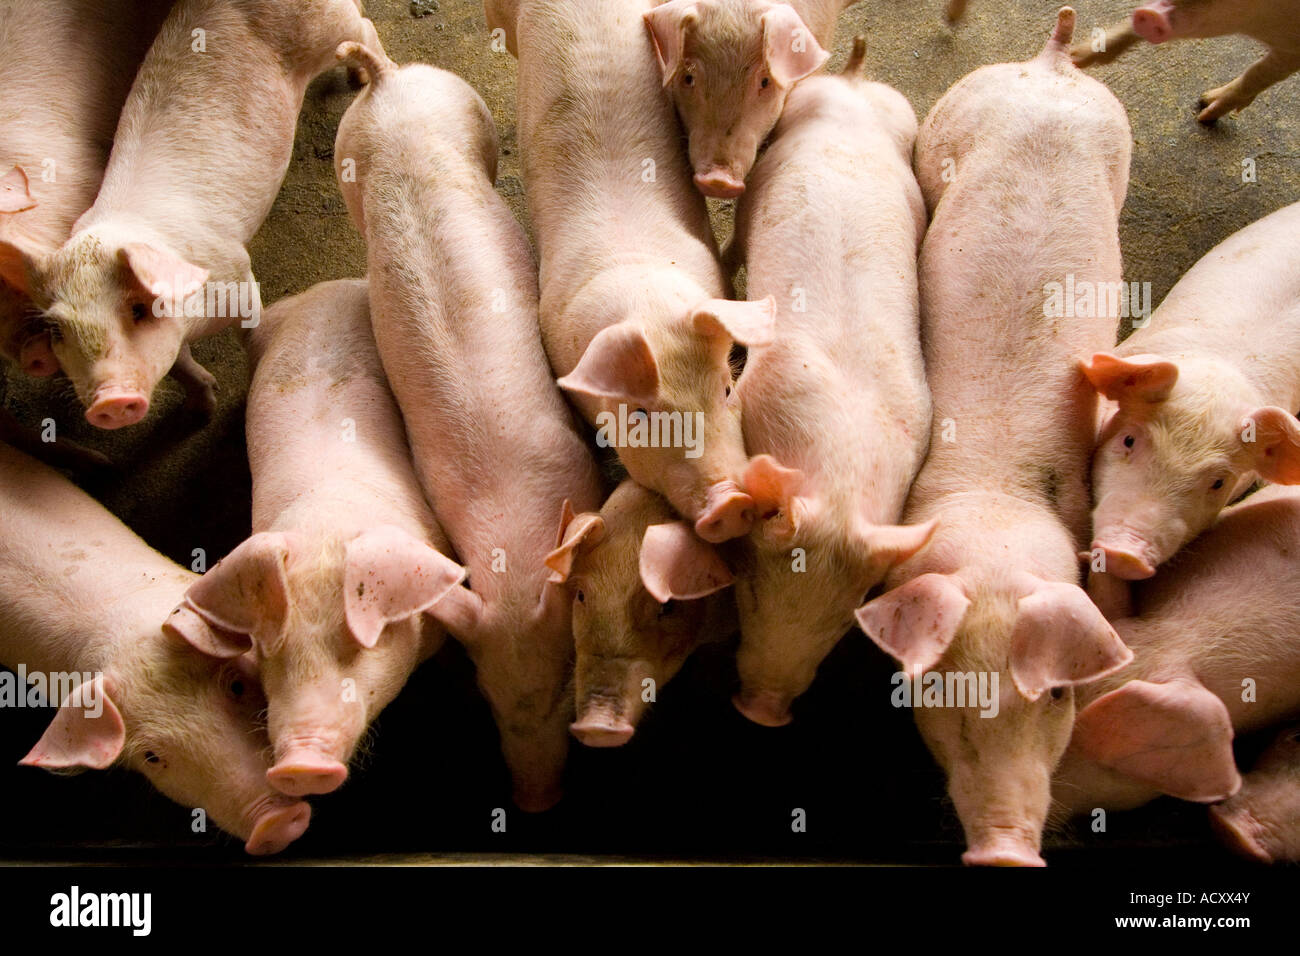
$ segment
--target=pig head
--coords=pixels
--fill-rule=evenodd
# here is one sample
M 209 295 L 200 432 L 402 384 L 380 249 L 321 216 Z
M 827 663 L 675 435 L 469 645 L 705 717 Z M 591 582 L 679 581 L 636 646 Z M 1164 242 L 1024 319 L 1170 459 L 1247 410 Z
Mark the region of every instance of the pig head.
M 740 405 L 732 396 L 734 383 L 728 358 L 732 342 L 754 347 L 769 342 L 773 333 L 775 302 L 770 298 L 755 303 L 715 299 L 700 302 L 680 319 L 661 321 L 626 319 L 606 327 L 592 339 L 575 367 L 557 382 L 598 429 L 597 444 L 614 447 L 632 479 L 664 496 L 707 542 L 718 543 L 747 533 L 753 518 L 752 501 L 736 482 L 745 464 Z
M 1211 824 L 1221 841 L 1239 855 L 1263 863 L 1300 861 L 1300 725 L 1290 725 L 1281 730 L 1244 778 L 1240 791 L 1225 801 L 1210 808 Z
M 334 791 L 347 778 L 347 764 L 370 723 L 396 695 L 418 663 L 427 656 L 422 615 L 456 590 L 465 573 L 459 565 L 400 528 L 379 525 L 345 541 L 332 534 L 261 532 L 243 543 L 191 587 L 169 626 L 198 649 L 218 659 L 233 659 L 251 651 L 269 700 L 268 728 L 276 759 L 266 778 L 280 791 L 295 796 Z M 193 630 L 185 625 L 198 619 L 207 626 Z
M 735 589 L 742 636 L 736 659 L 741 685 L 732 702 L 743 715 L 762 726 L 782 726 L 791 722 L 790 704 L 811 686 L 819 664 L 854 624 L 854 614 L 865 596 L 895 564 L 907 560 L 927 544 L 937 522 L 911 527 L 875 525 L 860 514 L 847 512 L 811 489 L 803 490 L 804 476 L 797 470 L 784 468 L 767 454 L 751 460 L 742 483 L 754 499 L 758 521 L 747 542 L 749 562 Z
M 662 70 L 664 86 L 669 91 L 686 130 L 695 185 L 706 196 L 731 199 L 741 194 L 759 148 L 780 116 L 788 92 L 795 83 L 821 67 L 830 55 L 822 45 L 830 36 L 818 38 L 791 5 L 760 0 L 670 0 L 643 14 Z
M 246 840 L 245 851 L 258 856 L 279 852 L 304 833 L 310 820 L 310 806 L 272 790 L 265 781 L 267 737 L 258 717 L 266 703 L 255 679 L 238 661 L 219 662 L 195 653 L 184 642 L 162 633 L 125 650 L 130 659 L 120 661 L 89 682 L 79 685 L 62 701 L 49 728 L 21 764 L 55 770 L 78 768 L 103 769 L 120 764 L 142 773 L 158 790 L 185 808 L 202 808 L 219 827 Z M 209 630 L 205 622 L 182 611 L 186 627 L 194 634 Z
M 918 729 L 948 778 L 948 790 L 963 825 L 968 846 L 962 860 L 969 865 L 1044 865 L 1038 852 L 1049 805 L 1052 773 L 1069 743 L 1074 716 L 1073 688 L 1124 667 L 1133 656 L 1079 586 L 1019 572 L 969 579 L 960 573 L 930 573 L 917 576 L 862 607 L 857 615 L 860 626 L 875 643 L 898 660 L 908 680 L 930 673 L 983 675 L 998 694 L 993 707 L 959 706 L 945 699 L 942 706 L 914 706 Z
M 0 278 L 27 296 L 43 314 L 54 359 L 71 381 L 92 425 L 110 430 L 134 424 L 146 417 L 154 387 L 176 364 L 197 315 L 204 314 L 203 288 L 210 274 L 162 243 L 129 240 L 108 229 L 82 231 L 57 251 L 48 254 L 0 239 Z M 31 343 L 32 354 L 24 353 L 23 364 L 46 362 L 43 338 Z
M 1125 580 L 1150 578 L 1158 567 L 1212 523 L 1221 510 L 1258 478 L 1281 484 L 1300 483 L 1300 424 L 1287 409 L 1259 404 L 1253 388 L 1229 364 L 1199 359 L 1176 363 L 1154 355 L 1118 356 L 1100 352 L 1082 366 L 1087 378 L 1102 396 L 1118 406 L 1103 426 L 1093 461 L 1094 525 L 1093 550 L 1105 555 L 1106 571 Z
M 576 719 L 569 729 L 584 744 L 595 747 L 619 746 L 630 740 L 648 705 L 679 670 L 689 655 L 704 641 L 723 638 L 729 631 L 729 607 L 722 592 L 732 581 L 732 574 L 713 547 L 698 538 L 688 524 L 677 520 L 666 500 L 629 480 L 622 482 L 599 512 L 575 514 L 567 507 L 562 518 L 559 546 L 545 560 L 553 582 L 566 585 L 571 596 L 576 657 L 575 679 Z

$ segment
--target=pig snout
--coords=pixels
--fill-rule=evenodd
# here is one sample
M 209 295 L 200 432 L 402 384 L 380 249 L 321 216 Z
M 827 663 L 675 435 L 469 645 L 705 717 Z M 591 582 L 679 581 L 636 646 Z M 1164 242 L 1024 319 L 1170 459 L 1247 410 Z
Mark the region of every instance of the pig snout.
M 1102 529 L 1097 533 L 1091 546 L 1093 552 L 1101 552 L 1105 558 L 1105 571 L 1119 579 L 1132 581 L 1150 578 L 1156 573 L 1156 568 L 1161 560 L 1159 549 L 1143 535 L 1130 529 L 1113 527 Z
M 751 529 L 755 515 L 753 499 L 739 488 L 735 482 L 727 480 L 715 483 L 708 490 L 704 509 L 695 521 L 695 532 L 705 541 L 716 544 L 747 534 Z
M 694 182 L 698 190 L 706 197 L 721 199 L 735 199 L 745 192 L 745 184 L 742 177 L 738 176 L 731 168 L 718 164 L 711 164 L 702 168 L 697 169 L 694 175 Z
M 1042 867 L 1046 865 L 1039 853 L 1035 842 L 1018 828 L 991 827 L 977 835 L 961 858 L 967 866 Z
M 789 709 L 794 697 L 770 691 L 743 691 L 733 696 L 733 705 L 741 714 L 754 723 L 767 727 L 779 727 L 789 725 L 793 719 Z
M 1174 32 L 1170 17 L 1174 10 L 1174 4 L 1169 0 L 1157 0 L 1139 8 L 1133 13 L 1132 22 L 1134 32 L 1152 44 L 1164 43 L 1172 38 Z
M 251 833 L 245 845 L 246 852 L 252 855 L 270 855 L 281 852 L 306 831 L 310 822 L 311 810 L 307 803 L 299 801 L 288 803 L 282 796 L 263 798 L 247 816 L 252 822 Z
M 589 702 L 579 717 L 570 727 L 571 733 L 586 746 L 600 748 L 621 746 L 627 743 L 633 736 L 636 727 L 623 715 L 623 709 L 613 701 L 594 700 Z
M 1260 825 L 1248 811 L 1226 805 L 1218 805 L 1210 808 L 1210 824 L 1220 842 L 1235 854 L 1265 864 L 1274 862 L 1273 856 L 1264 845 Z
M 149 410 L 149 399 L 141 392 L 127 388 L 107 386 L 97 390 L 85 414 L 89 423 L 101 429 L 112 430 L 136 424 L 144 419 Z
M 302 744 L 290 747 L 266 773 L 268 783 L 281 793 L 294 797 L 330 793 L 342 785 L 348 776 L 348 771 L 345 765 L 329 755 L 320 747 Z

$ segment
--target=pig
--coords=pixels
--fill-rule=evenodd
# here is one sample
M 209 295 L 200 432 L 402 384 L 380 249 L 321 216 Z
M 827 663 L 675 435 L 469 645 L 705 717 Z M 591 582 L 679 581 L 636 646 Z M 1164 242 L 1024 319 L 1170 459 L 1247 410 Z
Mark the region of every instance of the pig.
M 753 520 L 752 500 L 737 484 L 746 459 L 728 355 L 733 342 L 756 347 L 771 336 L 774 303 L 730 301 L 703 199 L 694 189 L 678 141 L 678 128 L 640 24 L 629 19 L 651 8 L 648 0 L 519 0 L 516 19 L 519 57 L 518 130 L 526 192 L 540 258 L 540 320 L 544 346 L 560 385 L 597 432 L 597 444 L 615 448 L 630 477 L 666 498 L 707 542 L 718 543 L 746 534 Z
M 280 852 L 307 830 L 310 806 L 276 792 L 265 782 L 267 734 L 256 718 L 264 704 L 259 687 L 239 661 L 217 662 L 195 652 L 164 623 L 181 595 L 199 577 L 154 551 L 106 510 L 62 476 L 16 450 L 0 444 L 0 664 L 48 675 L 83 675 L 81 683 L 64 693 L 49 727 L 21 764 L 50 769 L 127 767 L 143 774 L 159 791 L 186 808 L 203 808 L 213 823 L 245 840 L 248 853 L 262 855 Z M 207 626 L 199 619 L 170 616 L 170 621 L 196 632 Z
M 730 254 L 745 259 L 751 299 L 772 295 L 781 305 L 773 343 L 752 350 L 738 384 L 746 449 L 754 456 L 740 482 L 754 499 L 758 518 L 746 542 L 747 561 L 735 591 L 742 630 L 737 660 L 740 682 L 734 706 L 749 719 L 769 727 L 790 722 L 790 703 L 811 685 L 820 662 L 854 623 L 854 612 L 890 567 L 917 554 L 934 531 L 934 521 L 914 527 L 897 527 L 910 486 L 927 452 L 931 411 L 919 336 L 917 259 L 927 212 L 910 163 L 917 129 L 916 115 L 901 93 L 861 76 L 866 42 L 859 36 L 843 75 L 810 77 L 792 90 L 769 147 L 754 169 L 749 190 L 737 205 L 736 238 Z
M 464 574 L 423 496 L 410 457 L 400 413 L 387 386 L 371 332 L 367 282 L 361 279 L 322 283 L 269 308 L 247 341 L 253 372 L 247 407 L 247 433 L 253 488 L 252 535 L 190 587 L 177 610 L 208 625 L 194 634 L 181 630 L 197 649 L 223 661 L 251 653 L 268 698 L 268 730 L 276 758 L 266 777 L 281 792 L 293 796 L 332 792 L 346 780 L 348 763 L 370 723 L 396 695 L 419 663 L 439 650 L 446 635 L 440 625 L 423 614 L 457 588 Z
M 1259 758 L 1251 771 L 1244 776 L 1241 790 L 1228 800 L 1210 808 L 1211 825 L 1222 841 L 1232 850 L 1250 859 L 1264 863 L 1300 861 L 1300 725 L 1293 724 L 1278 733 L 1272 743 Z
M 576 718 L 569 731 L 587 747 L 613 747 L 629 742 L 648 704 L 675 676 L 691 653 L 704 642 L 725 640 L 735 629 L 735 611 L 728 588 L 734 580 L 729 567 L 714 547 L 701 540 L 662 497 L 625 478 L 597 512 L 565 513 L 559 545 L 546 558 L 553 582 L 567 585 L 571 593 L 576 662 L 574 680 Z
M 1123 580 L 1143 580 L 1212 522 L 1222 508 L 1245 492 L 1256 480 L 1287 484 L 1300 482 L 1300 426 L 1293 414 L 1300 406 L 1300 253 L 1293 240 L 1300 227 L 1300 205 L 1294 203 L 1237 232 L 1206 254 L 1175 286 L 1143 327 L 1136 330 L 1117 349 L 1092 356 L 1083 366 L 1088 379 L 1109 402 L 1091 469 L 1095 502 L 1092 546 L 1097 570 Z
M 1059 820 L 1100 807 L 1109 811 L 1133 808 L 1163 794 L 1207 804 L 1234 796 L 1242 786 L 1231 748 L 1234 734 L 1267 729 L 1300 713 L 1300 608 L 1295 601 L 1300 575 L 1294 555 L 1300 546 L 1300 487 L 1270 486 L 1225 511 L 1215 526 L 1186 548 L 1153 578 L 1134 587 L 1134 616 L 1114 622 L 1114 627 L 1136 656 L 1132 667 L 1081 689 L 1072 741 L 1053 781 L 1053 818 Z
M 573 645 L 570 601 L 562 588 L 549 582 L 545 559 L 557 544 L 557 523 L 567 505 L 580 512 L 594 511 L 601 501 L 600 471 L 549 369 L 539 333 L 536 271 L 527 238 L 494 187 L 498 153 L 497 133 L 485 104 L 469 85 L 451 73 L 418 63 L 399 68 L 377 52 L 345 43 L 339 55 L 368 72 L 372 80 L 344 115 L 334 148 L 340 186 L 354 222 L 367 240 L 372 315 L 379 354 L 404 418 L 419 479 L 459 557 L 469 569 L 469 585 L 431 611 L 466 648 L 497 724 L 518 807 L 527 811 L 546 811 L 561 798 L 571 705 L 567 692 Z
M 71 236 L 53 253 L 23 239 L 0 239 L 0 277 L 29 297 L 45 315 L 54 356 L 71 381 L 92 425 L 108 430 L 130 426 L 145 418 L 156 383 L 170 371 L 185 387 L 190 405 L 209 414 L 215 406 L 215 379 L 192 358 L 188 342 L 220 331 L 238 318 L 247 328 L 260 314 L 261 304 L 245 246 L 269 211 L 289 163 L 298 112 L 309 81 L 334 64 L 334 49 L 344 39 L 378 42 L 372 24 L 362 17 L 356 0 L 249 0 L 237 4 L 216 0 L 178 0 L 150 49 L 124 105 L 111 155 L 95 203 L 75 222 Z
M 1073 689 L 1124 667 L 1133 655 L 1080 587 L 1079 547 L 1089 531 L 1088 462 L 1095 431 L 1097 397 L 1076 362 L 1080 348 L 1112 340 L 1114 325 L 1109 316 L 1050 316 L 1045 304 L 1050 286 L 1072 274 L 1085 281 L 1119 281 L 1118 216 L 1127 187 L 1131 137 L 1124 109 L 1104 86 L 1081 73 L 1068 60 L 1075 11 L 1064 7 L 1046 48 L 1030 62 L 984 66 L 947 91 L 923 122 L 915 152 L 918 179 L 932 216 L 919 262 L 923 347 L 934 409 L 930 451 L 902 513 L 905 524 L 940 520 L 927 548 L 889 572 L 884 593 L 857 611 L 858 622 L 873 641 L 899 661 L 908 679 L 937 674 L 953 695 L 914 712 L 918 729 L 943 770 L 969 845 L 962 860 L 969 865 L 1044 865 L 1038 849 L 1049 803 L 1051 774 L 1069 743 L 1074 714 Z M 993 707 L 972 706 L 963 688 L 983 679 Z
M 0 64 L 6 77 L 6 108 L 0 123 L 0 241 L 23 242 L 46 253 L 58 248 L 68 237 L 77 218 L 90 207 L 100 186 L 118 117 L 138 67 L 171 6 L 171 0 L 74 0 L 55 4 L 40 0 L 10 0 L 0 11 Z M 43 324 L 26 295 L 0 278 L 0 354 L 34 376 L 53 375 L 58 369 Z
M 1134 11 L 1130 20 L 1114 25 L 1106 31 L 1104 44 L 1080 43 L 1071 50 L 1073 61 L 1081 67 L 1110 63 L 1143 39 L 1155 45 L 1178 39 L 1208 38 L 1237 34 L 1258 40 L 1268 48 L 1265 55 L 1232 82 L 1204 93 L 1199 100 L 1199 123 L 1211 125 L 1230 112 L 1239 112 L 1249 106 L 1260 93 L 1295 73 L 1300 67 L 1300 4 L 1294 0 L 1152 0 Z

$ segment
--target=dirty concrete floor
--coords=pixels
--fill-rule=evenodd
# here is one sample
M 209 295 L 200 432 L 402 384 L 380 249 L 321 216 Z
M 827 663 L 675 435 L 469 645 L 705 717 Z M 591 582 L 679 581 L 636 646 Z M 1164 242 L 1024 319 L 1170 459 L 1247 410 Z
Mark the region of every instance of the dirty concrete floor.
M 1144 44 L 1094 75 L 1108 83 L 1129 110 L 1135 141 L 1131 185 L 1121 224 L 1126 280 L 1151 282 L 1156 303 L 1199 257 L 1233 231 L 1300 197 L 1300 130 L 1295 113 L 1300 77 L 1270 89 L 1246 112 L 1205 130 L 1193 120 L 1197 95 L 1236 76 L 1258 56 L 1258 45 L 1244 38 L 1229 38 L 1152 47 Z M 73 476 L 159 549 L 187 565 L 198 547 L 213 561 L 240 541 L 249 531 L 249 480 L 243 450 L 242 415 L 248 368 L 231 332 L 196 345 L 195 354 L 221 382 L 221 403 L 214 420 L 202 427 L 181 412 L 179 390 L 166 383 L 146 424 L 115 434 L 89 428 L 66 383 L 9 378 L 5 403 L 27 423 L 54 417 L 62 434 L 109 453 L 117 464 L 112 472 Z M 899 3 L 867 0 L 844 13 L 829 68 L 839 68 L 856 33 L 867 36 L 869 71 L 904 91 L 921 117 L 956 80 L 985 63 L 1028 58 L 1041 48 L 1060 4 L 1054 0 L 973 0 L 965 21 L 951 28 L 941 20 L 942 0 Z M 362 275 L 365 254 L 336 187 L 332 162 L 335 131 L 352 94 L 339 70 L 319 79 L 307 93 L 289 174 L 268 220 L 252 243 L 253 264 L 267 305 L 322 280 Z M 527 224 L 514 122 L 515 61 L 506 53 L 492 52 L 481 6 L 473 0 L 369 0 L 367 6 L 391 57 L 400 62 L 420 60 L 453 70 L 468 80 L 488 102 L 499 129 L 502 152 L 497 187 L 521 221 Z M 1133 0 L 1078 0 L 1079 36 L 1123 18 L 1133 9 Z M 826 672 L 839 660 L 866 660 L 866 653 L 851 636 L 823 670 L 823 697 L 843 680 Z M 720 238 L 731 230 L 728 204 L 711 204 Z M 822 711 L 849 720 L 842 704 L 807 704 L 807 717 Z M 1255 160 L 1258 182 L 1243 183 L 1243 161 Z M 469 678 L 463 660 L 445 664 L 463 682 Z M 41 784 L 35 790 L 57 801 L 64 791 Z M 26 745 L 6 739 L 4 748 L 21 755 Z M 673 760 L 660 761 L 656 770 L 673 774 Z M 683 697 L 692 693 L 689 673 L 681 679 Z M 144 790 L 133 784 L 118 784 L 141 799 Z M 849 683 L 838 689 L 851 697 L 861 693 Z M 478 731 L 490 747 L 490 722 Z M 923 753 L 915 771 L 927 776 Z M 500 767 L 486 773 L 500 783 Z M 413 5 L 429 12 L 416 18 Z

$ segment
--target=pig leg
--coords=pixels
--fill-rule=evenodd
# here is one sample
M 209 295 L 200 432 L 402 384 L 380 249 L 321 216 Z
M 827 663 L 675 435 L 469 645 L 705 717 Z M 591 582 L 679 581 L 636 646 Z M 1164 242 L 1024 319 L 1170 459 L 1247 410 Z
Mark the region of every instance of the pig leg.
M 1091 40 L 1077 43 L 1071 48 L 1070 55 L 1075 65 L 1081 68 L 1111 63 L 1137 43 L 1140 38 L 1133 28 L 1131 20 L 1126 20 L 1109 28 L 1106 32 L 1102 50 L 1095 51 Z
M 1238 112 L 1249 106 L 1260 92 L 1288 77 L 1300 69 L 1300 55 L 1271 50 L 1267 54 L 1249 68 L 1239 77 L 1227 85 L 1207 92 L 1200 98 L 1199 105 L 1204 107 L 1197 120 L 1204 125 L 1211 125 L 1229 112 Z
M 185 407 L 200 414 L 206 419 L 215 412 L 217 402 L 216 398 L 217 384 L 216 378 L 193 358 L 189 344 L 185 343 L 182 347 L 170 372 L 171 376 L 181 384 L 186 393 Z

